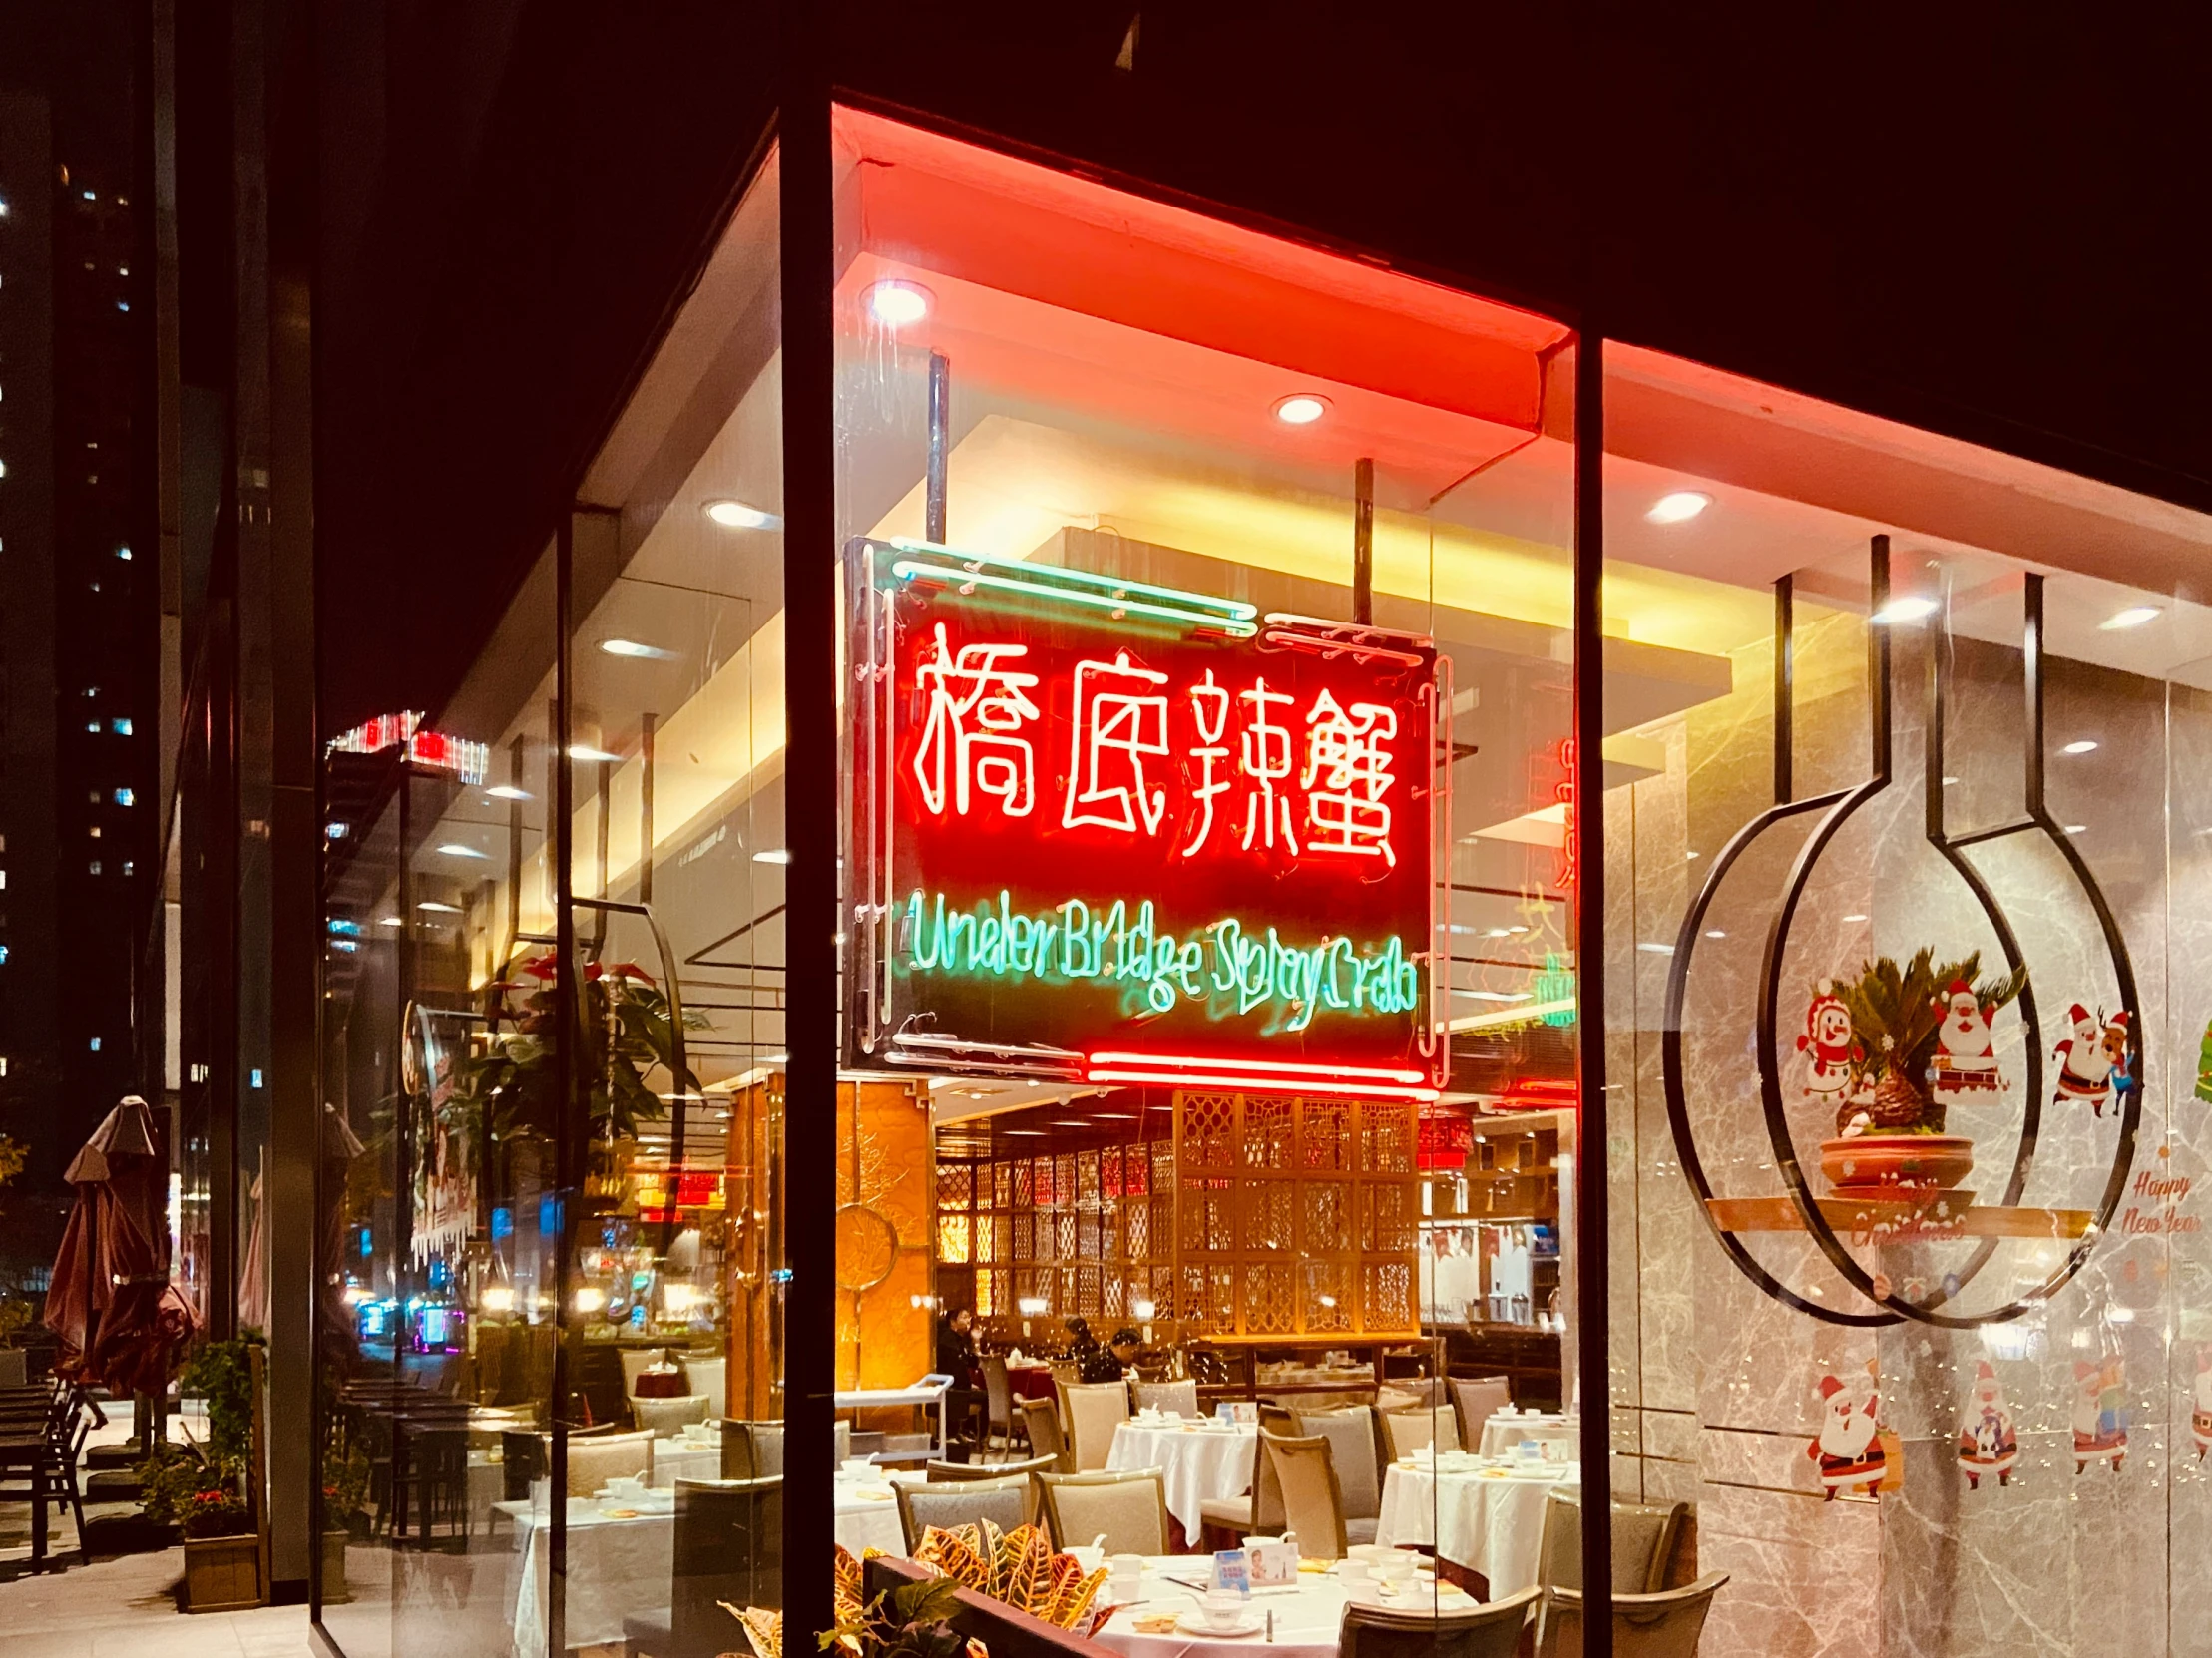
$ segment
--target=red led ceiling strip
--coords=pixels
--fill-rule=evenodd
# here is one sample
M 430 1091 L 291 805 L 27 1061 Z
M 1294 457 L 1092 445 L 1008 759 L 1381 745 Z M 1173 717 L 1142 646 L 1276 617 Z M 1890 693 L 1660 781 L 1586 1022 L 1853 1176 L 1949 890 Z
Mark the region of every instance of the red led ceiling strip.
M 1334 1084 L 1327 1090 L 1431 1102 L 1442 1092 L 1420 1070 L 1328 1064 L 1305 1064 L 1102 1050 L 1087 1056 L 1086 1080 L 1097 1082 L 1218 1085 L 1266 1091 L 1307 1092 L 1318 1083 Z

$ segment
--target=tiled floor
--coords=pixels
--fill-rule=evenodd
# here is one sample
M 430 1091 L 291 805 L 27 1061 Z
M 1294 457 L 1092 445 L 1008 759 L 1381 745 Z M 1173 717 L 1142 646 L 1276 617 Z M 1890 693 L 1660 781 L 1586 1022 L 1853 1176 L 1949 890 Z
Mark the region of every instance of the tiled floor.
M 274 1607 L 236 1613 L 181 1614 L 170 1591 L 182 1574 L 182 1549 L 101 1560 L 61 1571 L 0 1582 L 0 1649 L 9 1658 L 303 1658 L 311 1651 L 305 1606 Z

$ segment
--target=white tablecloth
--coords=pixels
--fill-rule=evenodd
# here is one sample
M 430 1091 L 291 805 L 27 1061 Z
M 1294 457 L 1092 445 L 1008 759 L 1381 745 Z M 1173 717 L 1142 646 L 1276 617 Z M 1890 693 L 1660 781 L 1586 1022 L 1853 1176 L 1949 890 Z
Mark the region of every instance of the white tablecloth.
M 1260 1636 L 1212 1637 L 1178 1628 L 1160 1635 L 1138 1633 L 1133 1626 L 1134 1617 L 1172 1611 L 1198 1616 L 1201 1594 L 1169 1579 L 1203 1582 L 1211 1562 L 1204 1556 L 1171 1556 L 1147 1559 L 1140 1603 L 1115 1613 L 1094 1640 L 1132 1658 L 1335 1658 L 1346 1593 L 1334 1575 L 1301 1573 L 1297 1587 L 1254 1591 L 1248 1612 L 1263 1622 L 1269 1610 L 1274 1613 L 1275 1637 L 1272 1645 Z M 1376 1603 L 1409 1610 L 1425 1610 L 1437 1603 L 1431 1597 L 1439 1592 L 1432 1579 L 1423 1579 L 1421 1588 L 1390 1598 L 1375 1595 Z M 1464 1607 L 1470 1603 L 1447 1586 L 1441 1592 L 1447 1604 Z
M 571 1499 L 568 1518 L 566 1615 L 568 1645 L 619 1644 L 623 1639 L 623 1618 L 669 1604 L 673 1558 L 673 1513 L 649 1513 L 626 1519 L 608 1519 L 597 1500 Z M 513 1649 L 518 1658 L 546 1658 L 549 1529 L 528 1502 L 505 1502 L 495 1505 L 514 1520 L 517 1560 L 513 1573 Z M 834 1539 L 857 1555 L 868 1547 L 903 1555 L 905 1546 L 896 1504 L 887 1486 L 848 1487 L 841 1482 L 836 1495 Z
M 1202 1501 L 1239 1495 L 1249 1490 L 1254 1472 L 1257 1438 L 1256 1425 L 1240 1425 L 1228 1431 L 1171 1425 L 1149 1426 L 1131 1419 L 1118 1425 L 1105 1465 L 1108 1471 L 1130 1471 L 1156 1467 L 1163 1471 L 1167 1509 L 1193 1539 L 1200 1529 Z
M 1579 1434 L 1579 1425 L 1558 1414 L 1525 1414 L 1513 1417 L 1493 1414 L 1484 1424 L 1481 1446 L 1470 1449 L 1492 1457 L 1509 1455 L 1525 1440 L 1541 1444 L 1574 1446 Z M 1572 1460 L 1577 1452 L 1570 1448 L 1565 1453 L 1552 1452 L 1558 1460 Z
M 654 1445 L 651 1483 L 657 1487 L 671 1489 L 676 1479 L 714 1479 L 720 1477 L 721 1453 L 719 1445 L 688 1442 L 671 1437 L 657 1440 Z
M 1427 1470 L 1394 1464 L 1386 1470 L 1376 1540 L 1384 1546 L 1429 1545 L 1444 1559 L 1483 1574 L 1494 1598 L 1510 1594 L 1537 1583 L 1547 1491 L 1563 1482 L 1561 1468 L 1551 1467 L 1535 1474 L 1512 1472 L 1496 1477 L 1477 1472 L 1435 1474 Z

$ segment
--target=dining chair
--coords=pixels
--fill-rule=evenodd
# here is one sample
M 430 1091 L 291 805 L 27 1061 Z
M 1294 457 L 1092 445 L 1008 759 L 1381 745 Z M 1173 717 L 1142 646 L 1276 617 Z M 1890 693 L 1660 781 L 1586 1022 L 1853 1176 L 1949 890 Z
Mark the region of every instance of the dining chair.
M 686 1397 L 664 1398 L 635 1398 L 630 1402 L 639 1427 L 661 1439 L 678 1434 L 684 1426 L 708 1421 L 710 1401 L 706 1394 L 695 1394 Z
M 1139 1381 L 1134 1386 L 1136 1409 L 1154 1408 L 1184 1417 L 1200 1416 L 1198 1385 L 1192 1378 L 1152 1383 Z
M 750 1421 L 739 1419 L 724 1419 L 721 1440 L 721 1469 L 724 1480 L 744 1480 L 781 1475 L 784 1470 L 784 1424 L 779 1420 Z
M 1638 1594 L 1616 1592 L 1612 1597 L 1612 1650 L 1617 1658 L 1693 1658 L 1713 1598 L 1730 1576 L 1716 1571 L 1677 1589 Z M 1548 1591 L 1536 1647 L 1537 1658 L 1581 1658 L 1583 1618 L 1580 1591 L 1560 1588 Z
M 1433 1446 L 1439 1451 L 1459 1450 L 1456 1418 L 1449 1410 L 1418 1407 L 1413 1409 L 1379 1414 L 1387 1460 L 1394 1461 L 1414 1451 Z
M 1686 1503 L 1650 1504 L 1615 1501 L 1612 1505 L 1612 1575 L 1615 1588 L 1623 1592 L 1651 1592 L 1663 1587 L 1676 1538 L 1686 1513 Z M 1579 1590 L 1581 1583 L 1581 1509 L 1577 1493 L 1557 1488 L 1548 1491 L 1539 1551 L 1539 1586 Z
M 1105 1469 L 1117 1426 L 1129 1418 L 1128 1389 L 1123 1382 L 1078 1384 L 1067 1389 L 1071 1448 L 1076 1472 Z
M 979 1482 L 997 1478 L 1029 1477 L 1040 1473 L 1060 1471 L 1053 1456 L 1038 1456 L 1024 1461 L 990 1464 L 966 1463 L 932 1460 L 925 1464 L 925 1479 L 931 1483 Z M 1032 1478 L 1026 1522 L 1033 1522 L 1038 1518 L 1040 1501 L 1037 1488 Z
M 1255 1442 L 1254 1472 L 1248 1493 L 1231 1497 L 1203 1499 L 1201 1503 L 1201 1527 L 1218 1526 L 1240 1538 L 1249 1534 L 1271 1535 L 1280 1533 L 1284 1523 L 1281 1489 L 1272 1463 Z M 1278 1406 L 1263 1404 L 1259 1408 L 1259 1429 L 1289 1436 L 1295 1435 L 1295 1423 L 1290 1413 Z
M 568 1438 L 566 1495 L 585 1497 L 595 1495 L 609 1480 L 620 1477 L 648 1477 L 651 1468 L 653 1433 L 642 1430 L 633 1432 L 590 1437 L 571 1434 Z
M 1295 1419 L 1299 1437 L 1322 1437 L 1329 1442 L 1348 1543 L 1373 1543 L 1380 1511 L 1381 1461 L 1372 1408 L 1361 1406 L 1331 1412 L 1298 1414 Z
M 1015 1406 L 1007 1363 L 1003 1356 L 986 1355 L 980 1361 L 985 1393 L 985 1427 L 981 1453 L 987 1457 L 993 1450 L 999 1450 L 1009 1456 L 1013 1454 L 1018 1414 Z
M 1455 1378 L 1451 1380 L 1451 1389 L 1459 1420 L 1460 1445 L 1471 1451 L 1481 1451 L 1484 1426 L 1492 1416 L 1512 1403 L 1510 1385 L 1505 1377 Z
M 1416 1610 L 1356 1602 L 1346 1603 L 1339 1632 L 1338 1658 L 1514 1658 L 1541 1590 L 1533 1586 L 1509 1596 L 1463 1609 Z
M 1296 1532 L 1302 1557 L 1329 1560 L 1344 1558 L 1350 1542 L 1330 1440 L 1324 1436 L 1283 1436 L 1263 1428 L 1260 1433 L 1261 1454 L 1270 1460 L 1281 1491 L 1285 1529 Z M 1373 1538 L 1372 1521 L 1367 1541 Z
M 920 1546 L 924 1531 L 931 1527 L 947 1529 L 988 1520 L 1007 1532 L 1029 1522 L 1035 1507 L 1032 1476 L 1025 1473 L 1006 1477 L 951 1480 L 918 1484 L 902 1481 L 893 1486 L 908 1556 Z
M 619 1350 L 618 1354 L 626 1399 L 635 1399 L 639 1377 L 646 1371 L 660 1366 L 666 1360 L 666 1350 L 663 1348 Z
M 1171 1547 L 1162 1471 L 1155 1469 L 1117 1472 L 1039 1473 L 1036 1477 L 1041 1489 L 1049 1534 L 1058 1550 L 1088 1544 L 1104 1533 L 1106 1553 L 1167 1554 Z
M 1058 1409 L 1052 1399 L 1033 1398 L 1020 1401 L 1033 1452 L 1052 1460 L 1058 1471 L 1071 1473 L 1075 1471 L 1068 1443 L 1063 1435 Z
M 669 1605 L 622 1618 L 626 1658 L 713 1658 L 729 1649 L 730 1620 L 720 1603 L 776 1609 L 781 1603 L 781 1477 L 745 1481 L 677 1479 L 675 1486 Z
M 718 1354 L 708 1355 L 678 1354 L 687 1394 L 702 1396 L 707 1400 L 706 1418 L 720 1418 L 726 1413 L 726 1386 L 727 1358 Z

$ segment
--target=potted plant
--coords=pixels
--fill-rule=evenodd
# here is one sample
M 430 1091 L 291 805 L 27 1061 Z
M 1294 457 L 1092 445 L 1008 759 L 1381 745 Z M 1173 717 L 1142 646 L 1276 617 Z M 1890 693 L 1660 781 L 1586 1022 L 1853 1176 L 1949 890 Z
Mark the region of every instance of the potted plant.
M 343 1604 L 351 1599 L 346 1577 L 346 1547 L 355 1532 L 366 1533 L 366 1506 L 372 1468 L 366 1451 L 356 1448 L 340 1457 L 334 1446 L 325 1451 L 322 1497 L 321 1562 L 321 1593 L 324 1604 Z
M 260 1605 L 258 1538 L 250 1523 L 250 1509 L 242 1491 L 243 1464 L 203 1455 L 194 1448 L 166 1444 L 138 1467 L 142 1509 L 149 1521 L 182 1530 L 185 1555 L 184 1610 L 196 1613 Z
M 1840 1066 L 1846 1081 L 1837 1110 L 1837 1137 L 1822 1142 L 1821 1168 L 1839 1198 L 1925 1201 L 1958 1187 L 1973 1168 L 1973 1141 L 1948 1132 L 1948 1107 L 1958 1093 L 1938 1081 L 1952 1076 L 1962 1046 L 1986 1046 L 1990 1017 L 2018 997 L 2027 980 L 2024 968 L 1994 980 L 1981 980 L 1979 953 L 1939 966 L 1925 946 L 1902 968 L 1888 956 L 1863 964 L 1857 977 L 1819 988 L 1808 1023 L 1814 1034 L 1833 1022 L 1833 1005 L 1840 1003 L 1849 1020 L 1849 1053 L 1839 1060 L 1828 1044 L 1830 1075 Z M 1982 1042 L 1964 1044 L 1946 1023 L 1981 1026 Z M 1809 1090 L 1832 1091 L 1810 1081 Z

